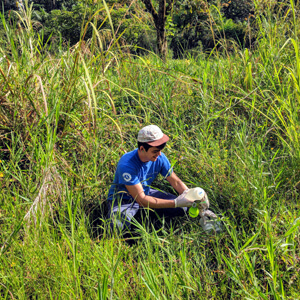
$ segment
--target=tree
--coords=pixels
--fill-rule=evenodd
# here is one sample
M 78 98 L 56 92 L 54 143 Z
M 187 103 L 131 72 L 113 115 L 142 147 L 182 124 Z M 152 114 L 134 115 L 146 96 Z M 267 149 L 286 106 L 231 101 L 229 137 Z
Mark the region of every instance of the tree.
M 148 12 L 151 13 L 155 25 L 157 36 L 157 42 L 158 52 L 162 59 L 164 60 L 166 59 L 168 47 L 167 46 L 167 41 L 165 28 L 167 15 L 168 15 L 171 10 L 173 1 L 171 0 L 159 0 L 158 3 L 158 10 L 156 10 L 153 4 L 152 0 L 142 0 L 142 1 L 145 5 Z

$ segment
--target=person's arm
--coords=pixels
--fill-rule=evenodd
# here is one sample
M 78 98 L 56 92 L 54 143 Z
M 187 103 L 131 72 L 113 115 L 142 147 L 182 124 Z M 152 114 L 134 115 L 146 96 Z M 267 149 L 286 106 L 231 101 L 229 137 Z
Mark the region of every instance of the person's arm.
M 174 170 L 171 175 L 166 178 L 167 180 L 170 184 L 180 195 L 188 188 L 180 179 L 175 173 Z
M 173 200 L 167 200 L 150 196 L 146 195 L 145 194 L 141 183 L 134 185 L 125 185 L 125 186 L 129 193 L 137 202 L 140 206 L 152 208 L 156 209 L 161 208 L 175 208 L 175 201 Z

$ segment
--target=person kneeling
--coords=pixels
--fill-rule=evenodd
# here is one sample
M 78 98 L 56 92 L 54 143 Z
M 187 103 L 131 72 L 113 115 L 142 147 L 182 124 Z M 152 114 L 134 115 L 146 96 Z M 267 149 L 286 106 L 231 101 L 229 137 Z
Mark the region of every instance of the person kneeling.
M 138 144 L 138 148 L 123 155 L 118 162 L 113 182 L 109 190 L 108 197 L 110 224 L 112 231 L 124 232 L 126 230 L 130 231 L 133 218 L 142 214 L 142 211 L 150 208 L 151 214 L 161 218 L 173 218 L 185 215 L 187 208 L 192 206 L 193 201 L 186 199 L 185 196 L 189 189 L 175 173 L 167 157 L 162 151 L 166 145 L 169 137 L 163 133 L 159 127 L 155 125 L 150 125 L 142 128 L 139 132 L 137 138 Z M 163 192 L 150 188 L 152 183 L 159 173 L 162 175 L 178 193 L 178 197 L 172 194 Z

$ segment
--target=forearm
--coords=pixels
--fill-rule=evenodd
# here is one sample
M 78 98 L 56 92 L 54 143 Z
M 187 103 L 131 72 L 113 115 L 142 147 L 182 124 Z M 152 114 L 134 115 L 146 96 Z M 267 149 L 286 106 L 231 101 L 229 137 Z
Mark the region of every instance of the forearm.
M 182 182 L 180 178 L 173 172 L 171 175 L 172 176 L 167 177 L 167 180 L 171 185 L 178 193 L 178 194 L 182 194 L 188 187 L 184 184 L 186 183 Z
M 184 184 L 186 183 L 184 183 L 180 180 L 175 183 L 177 183 L 174 187 L 175 190 L 180 194 L 181 194 L 187 189 L 189 188 Z
M 173 200 L 167 200 L 146 195 L 143 197 L 139 197 L 136 200 L 140 206 L 145 207 L 154 208 L 152 209 L 169 208 L 175 208 L 175 201 Z

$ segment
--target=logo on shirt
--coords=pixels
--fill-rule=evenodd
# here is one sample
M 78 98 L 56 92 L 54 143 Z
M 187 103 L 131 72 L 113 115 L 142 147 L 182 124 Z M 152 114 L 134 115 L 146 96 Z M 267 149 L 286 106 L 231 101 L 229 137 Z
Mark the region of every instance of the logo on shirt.
M 124 180 L 127 182 L 129 182 L 132 178 L 132 176 L 128 173 L 123 173 L 123 175 L 122 175 Z

